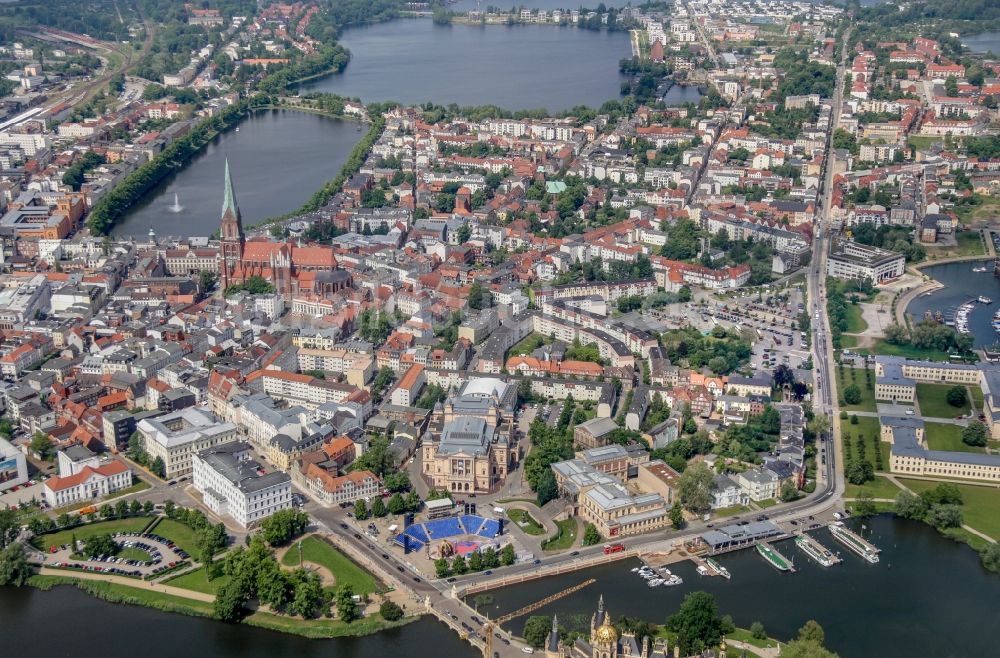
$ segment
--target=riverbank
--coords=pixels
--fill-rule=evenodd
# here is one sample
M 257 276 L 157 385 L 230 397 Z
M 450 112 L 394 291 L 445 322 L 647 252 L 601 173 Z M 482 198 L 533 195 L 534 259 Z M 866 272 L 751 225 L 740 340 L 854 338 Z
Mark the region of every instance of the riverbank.
M 140 606 L 164 612 L 214 619 L 214 596 L 159 584 L 136 581 L 134 585 L 108 581 L 104 575 L 84 574 L 70 576 L 41 573 L 30 578 L 29 585 L 43 592 L 61 586 L 73 586 L 96 598 L 110 603 Z M 241 619 L 240 624 L 297 635 L 313 639 L 325 639 L 343 637 L 360 637 L 403 626 L 417 620 L 421 615 L 411 615 L 393 623 L 373 616 L 349 624 L 333 619 L 321 619 L 309 620 L 282 616 L 258 610 Z

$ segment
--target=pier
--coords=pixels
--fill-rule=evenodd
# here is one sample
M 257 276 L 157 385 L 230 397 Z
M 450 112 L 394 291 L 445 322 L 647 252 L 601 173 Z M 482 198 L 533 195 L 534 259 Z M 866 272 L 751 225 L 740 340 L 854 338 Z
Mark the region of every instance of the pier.
M 784 556 L 772 546 L 766 542 L 759 542 L 756 546 L 757 552 L 770 564 L 780 571 L 785 572 L 793 572 L 795 571 L 793 562 Z
M 841 559 L 815 539 L 809 535 L 803 533 L 796 536 L 795 543 L 806 555 L 813 559 L 824 567 L 829 567 L 841 562 Z
M 834 538 L 846 546 L 851 550 L 872 564 L 878 563 L 879 559 L 878 555 L 879 549 L 859 535 L 850 530 L 841 522 L 836 522 L 829 525 L 829 528 Z

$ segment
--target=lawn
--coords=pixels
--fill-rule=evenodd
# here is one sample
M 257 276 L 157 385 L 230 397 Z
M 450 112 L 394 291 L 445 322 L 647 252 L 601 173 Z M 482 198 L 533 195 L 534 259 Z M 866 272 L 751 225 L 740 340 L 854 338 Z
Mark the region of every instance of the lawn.
M 889 452 L 891 447 L 889 443 L 880 440 L 880 425 L 877 418 L 864 416 L 859 416 L 857 425 L 852 424 L 848 421 L 841 424 L 843 438 L 850 434 L 850 445 L 845 447 L 845 453 L 849 447 L 852 456 L 857 457 L 857 437 L 865 437 L 865 460 L 872 464 L 876 471 L 887 471 L 890 463 Z M 875 457 L 875 450 L 880 450 L 882 458 L 880 470 L 879 464 Z
M 979 231 L 961 231 L 956 234 L 957 249 L 960 256 L 982 255 L 986 253 L 982 238 Z
M 841 408 L 849 412 L 854 411 L 876 411 L 876 404 L 874 390 L 874 372 L 872 379 L 872 388 L 869 388 L 865 370 L 846 367 L 837 371 L 838 400 L 844 401 L 844 390 L 853 384 L 857 386 L 861 394 L 861 401 L 856 404 L 842 404 Z
M 577 533 L 577 524 L 575 519 L 568 519 L 561 521 L 556 521 L 558 528 L 557 534 L 542 544 L 543 549 L 549 551 L 565 550 L 570 548 L 575 544 Z
M 929 449 L 933 450 L 967 452 L 984 453 L 985 449 L 981 447 L 969 446 L 962 441 L 962 435 L 963 427 L 951 424 L 927 422 L 925 426 L 925 436 Z
M 120 550 L 116 557 L 126 560 L 136 560 L 146 562 L 151 561 L 152 557 L 149 553 L 140 549 L 131 547 L 125 547 Z
M 712 515 L 713 518 L 723 518 L 737 515 L 750 510 L 748 507 L 743 505 L 732 506 L 713 510 Z
M 525 510 L 512 509 L 507 511 L 507 515 L 521 530 L 530 535 L 539 535 L 544 534 L 544 527 L 540 524 L 529 514 Z
M 44 550 L 52 546 L 60 546 L 69 543 L 74 535 L 79 542 L 99 534 L 113 534 L 127 532 L 142 532 L 150 523 L 150 517 L 143 516 L 121 519 L 85 524 L 72 528 L 59 531 L 34 538 L 31 542 L 38 548 Z
M 370 594 L 384 589 L 374 576 L 357 565 L 345 555 L 323 539 L 315 536 L 309 536 L 302 540 L 302 558 L 304 562 L 311 563 L 327 568 L 332 572 L 337 585 L 348 584 L 352 586 L 355 593 L 361 595 Z M 299 564 L 299 552 L 298 543 L 294 543 L 282 558 L 282 565 L 296 568 Z
M 181 575 L 164 581 L 164 584 L 176 587 L 209 594 L 215 594 L 220 586 L 229 581 L 229 576 L 222 574 L 209 582 L 205 568 L 200 567 Z
M 842 334 L 840 342 L 842 349 L 852 349 L 856 348 L 859 344 L 858 337 L 847 335 Z
M 166 518 L 162 518 L 160 522 L 149 531 L 174 542 L 177 546 L 192 556 L 197 554 L 197 539 L 196 532 L 188 526 L 172 519 Z
M 982 410 L 984 406 L 984 396 L 982 390 L 979 386 L 971 386 L 967 387 L 971 394 L 971 399 L 973 403 L 978 410 Z
M 953 406 L 946 401 L 947 392 L 955 385 L 943 384 L 918 383 L 916 387 L 917 399 L 922 417 L 943 418 L 952 418 L 959 415 L 965 415 L 969 413 L 970 407 L 968 400 L 960 407 Z
M 846 317 L 848 325 L 847 329 L 847 333 L 861 333 L 867 329 L 867 324 L 862 317 L 862 310 L 859 304 L 847 304 L 846 309 Z
M 1000 514 L 996 514 L 1000 507 L 1000 488 L 989 486 L 981 486 L 961 484 L 956 484 L 963 496 L 963 513 L 964 523 L 981 532 L 990 536 L 996 540 L 1000 540 Z M 920 492 L 935 487 L 938 483 L 933 481 L 905 479 L 900 478 L 900 482 L 915 492 Z
M 898 493 L 902 490 L 886 477 L 876 476 L 874 480 L 863 485 L 859 485 L 847 484 L 844 495 L 845 498 L 858 498 L 862 493 L 866 493 L 876 499 L 895 499 Z
M 536 349 L 550 342 L 552 340 L 540 333 L 532 333 L 511 347 L 508 353 L 509 356 L 520 355 L 528 355 Z
M 877 355 L 900 356 L 912 359 L 938 361 L 950 361 L 949 355 L 945 352 L 937 350 L 916 348 L 910 345 L 898 345 L 890 343 L 885 339 L 876 339 L 874 346 L 871 350 L 863 350 L 864 353 L 872 353 Z

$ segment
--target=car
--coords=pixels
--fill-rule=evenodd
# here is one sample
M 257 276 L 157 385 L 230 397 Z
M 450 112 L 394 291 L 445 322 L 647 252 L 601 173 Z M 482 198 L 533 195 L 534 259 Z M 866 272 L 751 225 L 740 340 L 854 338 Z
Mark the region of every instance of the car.
M 340 527 L 343 529 L 347 530 L 348 529 L 348 525 L 345 523 L 340 523 Z
M 537 559 L 537 557 L 533 562 L 534 565 L 538 565 L 541 564 L 541 559 Z
M 574 551 L 570 553 L 570 556 L 577 556 L 579 555 L 579 551 Z
M 380 556 L 384 559 L 389 559 L 389 556 L 386 554 L 384 553 Z
M 482 624 L 482 620 L 476 616 L 474 615 L 470 617 L 474 624 L 480 625 Z
M 458 578 L 454 577 L 449 577 L 446 582 L 451 583 L 456 582 Z
M 533 654 L 535 650 L 531 647 L 527 647 L 527 646 L 522 648 L 522 652 L 526 654 Z
M 360 534 L 356 533 L 354 533 L 353 537 L 358 540 L 361 540 L 362 538 Z
M 420 578 L 418 577 L 414 577 L 413 579 L 415 583 L 420 583 L 422 582 Z
M 398 566 L 397 564 L 396 568 L 400 573 L 404 573 L 404 570 L 402 566 Z
M 493 571 L 491 570 L 487 570 L 482 573 L 485 575 L 492 575 L 493 573 Z

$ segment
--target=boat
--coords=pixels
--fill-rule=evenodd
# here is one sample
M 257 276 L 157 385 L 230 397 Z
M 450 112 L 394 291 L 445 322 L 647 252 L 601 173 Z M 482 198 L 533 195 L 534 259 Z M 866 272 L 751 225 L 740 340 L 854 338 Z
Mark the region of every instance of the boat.
M 727 569 L 712 558 L 706 558 L 706 563 L 713 569 L 721 576 L 727 579 L 731 579 L 731 574 Z
M 978 273 L 986 272 L 989 270 L 984 266 L 980 266 L 978 267 L 974 267 L 971 272 Z
M 846 527 L 843 523 L 838 521 L 830 524 L 829 528 L 833 537 L 870 563 L 875 564 L 879 562 L 879 549 Z
M 669 569 L 665 567 L 661 567 L 659 570 L 662 575 L 668 576 L 672 575 L 672 573 Z
M 825 567 L 833 566 L 841 561 L 836 555 L 809 535 L 801 534 L 795 537 L 795 544 L 810 557 Z
M 699 565 L 697 568 L 697 573 L 702 576 L 706 575 L 710 575 L 710 570 L 706 567 L 703 565 Z
M 235 132 L 239 132 L 240 131 L 240 127 L 238 125 L 235 129 Z
M 984 296 L 979 296 L 977 299 L 978 302 L 982 304 L 987 305 L 991 304 L 992 302 L 991 298 Z
M 653 578 L 647 582 L 647 586 L 653 588 L 651 587 L 656 587 L 660 586 L 664 584 L 664 579 L 658 578 Z
M 771 546 L 765 542 L 758 542 L 755 547 L 757 551 L 767 562 L 780 571 L 785 572 L 789 572 L 794 571 L 794 567 L 792 561 L 787 558 Z
M 677 586 L 683 584 L 683 579 L 676 575 L 671 575 L 670 578 L 666 579 L 663 584 L 668 587 L 673 586 Z
M 631 569 L 632 574 L 633 573 L 637 573 L 640 570 L 639 567 L 635 567 Z

